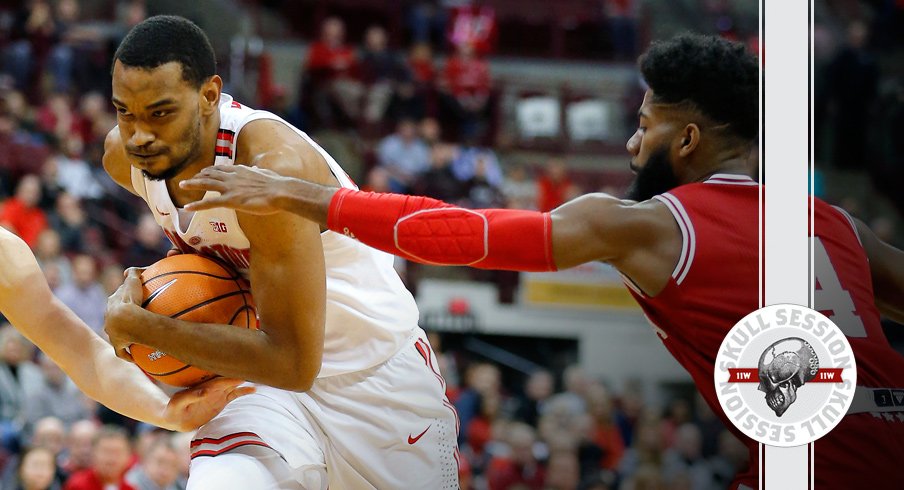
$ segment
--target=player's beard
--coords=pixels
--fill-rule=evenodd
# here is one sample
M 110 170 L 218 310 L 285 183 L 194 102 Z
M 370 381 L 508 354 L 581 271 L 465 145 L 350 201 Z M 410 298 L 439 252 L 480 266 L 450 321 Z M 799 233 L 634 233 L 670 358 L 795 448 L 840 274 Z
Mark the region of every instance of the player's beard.
M 637 169 L 637 174 L 627 192 L 626 198 L 638 202 L 645 201 L 679 186 L 679 182 L 669 161 L 667 147 L 654 151 L 650 156 L 646 164 L 641 168 Z
M 186 137 L 189 144 L 189 149 L 185 156 L 177 161 L 167 169 L 157 174 L 151 174 L 146 170 L 142 170 L 142 173 L 147 179 L 155 181 L 167 181 L 173 178 L 195 161 L 201 152 L 200 143 L 200 133 L 201 129 L 200 122 L 200 118 L 196 115 L 195 119 L 190 126 L 191 129 Z

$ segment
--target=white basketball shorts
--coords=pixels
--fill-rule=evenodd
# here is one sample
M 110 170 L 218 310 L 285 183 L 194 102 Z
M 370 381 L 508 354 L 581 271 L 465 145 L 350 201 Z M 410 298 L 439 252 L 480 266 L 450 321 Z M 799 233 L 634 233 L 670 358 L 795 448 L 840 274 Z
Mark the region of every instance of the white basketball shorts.
M 405 346 L 387 361 L 368 370 L 317 379 L 309 392 L 295 393 L 259 385 L 256 393 L 234 400 L 213 420 L 200 429 L 192 445 L 192 459 L 189 486 L 191 490 L 212 488 L 214 478 L 217 488 L 277 488 L 314 490 L 413 489 L 458 489 L 457 414 L 445 395 L 445 383 L 439 373 L 437 362 L 422 330 L 418 329 Z M 254 476 L 258 471 L 234 465 L 237 455 L 254 458 L 265 478 Z M 230 477 L 226 463 L 235 467 Z

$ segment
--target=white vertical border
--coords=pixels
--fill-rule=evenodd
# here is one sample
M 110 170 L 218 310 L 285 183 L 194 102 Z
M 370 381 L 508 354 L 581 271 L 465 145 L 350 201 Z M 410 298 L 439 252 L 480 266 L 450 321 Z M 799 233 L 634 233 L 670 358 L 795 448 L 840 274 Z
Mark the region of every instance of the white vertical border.
M 812 179 L 808 176 L 810 153 L 810 1 L 761 0 L 761 46 L 769 45 L 768 55 L 763 58 L 765 76 L 761 81 L 764 98 L 762 109 L 762 153 L 760 161 L 761 181 L 765 183 L 764 223 L 763 306 L 780 303 L 810 305 L 810 277 L 808 194 Z M 766 445 L 763 449 L 761 488 L 797 490 L 810 488 L 809 447 L 779 448 Z

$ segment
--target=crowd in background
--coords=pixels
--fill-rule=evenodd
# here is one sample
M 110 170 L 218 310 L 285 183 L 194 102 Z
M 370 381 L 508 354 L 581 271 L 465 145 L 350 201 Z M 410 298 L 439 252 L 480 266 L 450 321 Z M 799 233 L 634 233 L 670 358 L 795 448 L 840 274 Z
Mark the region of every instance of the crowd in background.
M 539 154 L 531 164 L 509 163 L 506 151 L 494 144 L 498 91 L 489 62 L 496 34 L 491 8 L 462 2 L 413 2 L 408 19 L 410 45 L 393 45 L 385 28 L 377 24 L 365 29 L 360 46 L 347 43 L 343 19 L 329 16 L 310 37 L 298 93 L 274 83 L 252 100 L 315 135 L 322 129 L 344 132 L 361 141 L 367 164 L 356 178 L 363 189 L 419 194 L 471 208 L 506 207 L 547 211 L 590 189 L 563 154 Z M 104 24 L 81 20 L 78 0 L 0 2 L 0 224 L 23 238 L 32 248 L 55 294 L 101 336 L 106 298 L 121 284 L 124 267 L 145 266 L 163 257 L 170 246 L 141 201 L 113 184 L 102 169 L 103 140 L 116 121 L 108 100 L 111 53 L 128 28 L 152 13 L 142 0 L 118 1 Z M 724 488 L 747 453 L 698 399 L 677 398 L 660 407 L 643 398 L 637 386 L 609 386 L 572 367 L 562 373 L 545 371 L 522 373 L 524 385 L 502 386 L 499 366 L 466 352 L 441 352 L 450 396 L 461 414 L 462 488 L 488 489 Z M 8 325 L 0 329 L 0 488 L 103 488 L 183 489 L 188 463 L 187 438 L 125 420 L 84 397 L 65 375 Z M 823 168 L 874 176 L 901 211 L 900 168 L 904 74 L 889 68 L 889 59 L 901 59 L 901 2 L 874 2 L 882 6 L 870 11 L 859 2 L 825 1 L 831 15 L 817 19 L 817 75 L 827 81 L 817 93 L 817 135 L 834 144 L 816 144 Z M 898 223 L 864 193 L 850 194 L 823 187 L 817 175 L 817 191 L 867 221 L 882 239 L 901 245 Z M 638 53 L 637 2 L 602 2 L 612 9 L 614 59 L 629 60 Z M 473 279 L 493 279 L 504 302 L 514 302 L 518 274 L 474 272 Z M 714 16 L 723 35 L 739 36 L 729 15 Z M 418 268 L 406 269 L 408 285 L 415 290 Z M 469 30 L 478 20 L 491 28 Z

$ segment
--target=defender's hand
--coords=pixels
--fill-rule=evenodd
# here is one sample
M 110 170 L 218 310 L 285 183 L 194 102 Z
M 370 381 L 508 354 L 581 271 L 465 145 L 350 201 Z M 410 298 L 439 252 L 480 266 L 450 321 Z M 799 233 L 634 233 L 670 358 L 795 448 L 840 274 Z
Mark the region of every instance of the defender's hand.
M 125 279 L 123 283 L 108 299 L 105 314 L 105 331 L 118 357 L 133 362 L 128 349 L 132 342 L 128 334 L 129 329 L 135 320 L 137 309 L 142 309 L 143 292 L 139 268 L 129 268 L 125 273 Z
M 220 207 L 232 208 L 246 213 L 260 215 L 273 214 L 283 210 L 278 205 L 282 189 L 288 179 L 270 170 L 240 165 L 206 167 L 195 176 L 180 183 L 181 189 L 212 191 L 218 192 L 219 196 L 207 195 L 201 200 L 185 205 L 187 211 L 197 211 Z
M 240 387 L 242 380 L 218 377 L 191 388 L 177 392 L 173 395 L 165 410 L 164 418 L 168 426 L 183 432 L 194 430 L 205 424 L 221 412 L 228 403 L 237 398 L 254 392 L 256 388 L 249 386 Z

